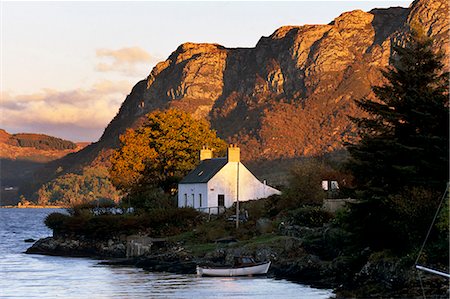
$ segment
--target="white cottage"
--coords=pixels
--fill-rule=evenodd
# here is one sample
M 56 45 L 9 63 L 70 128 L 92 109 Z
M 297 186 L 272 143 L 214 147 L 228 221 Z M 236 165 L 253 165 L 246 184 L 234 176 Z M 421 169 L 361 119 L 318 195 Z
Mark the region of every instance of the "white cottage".
M 210 213 L 220 213 L 226 208 L 231 207 L 236 200 L 245 201 L 265 198 L 274 194 L 280 194 L 280 191 L 261 182 L 240 162 L 240 148 L 231 144 L 227 151 L 227 157 L 219 158 L 212 158 L 212 150 L 205 148 L 200 151 L 200 164 L 183 179 L 178 186 L 178 207 L 192 207 L 199 210 Z

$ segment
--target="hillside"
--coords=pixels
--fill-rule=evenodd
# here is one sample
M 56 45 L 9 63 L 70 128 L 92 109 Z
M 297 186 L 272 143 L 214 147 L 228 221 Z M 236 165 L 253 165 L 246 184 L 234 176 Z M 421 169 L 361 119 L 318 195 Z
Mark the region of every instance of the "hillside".
M 107 127 L 99 141 L 78 152 L 48 165 L 47 175 L 62 164 L 66 170 L 74 170 L 97 159 L 107 156 L 108 149 L 118 146 L 118 136 L 128 128 L 137 126 L 145 114 L 156 109 L 175 107 L 191 113 L 196 117 L 207 119 L 223 139 L 241 145 L 243 159 L 247 161 L 283 159 L 289 159 L 338 151 L 343 148 L 343 143 L 355 139 L 355 127 L 350 123 L 348 116 L 357 116 L 362 114 L 355 106 L 354 101 L 363 97 L 372 97 L 371 86 L 382 84 L 380 69 L 387 67 L 395 56 L 392 52 L 392 43 L 402 40 L 409 24 L 420 23 L 429 35 L 435 38 L 435 46 L 449 54 L 449 11 L 448 2 L 443 0 L 420 0 L 412 3 L 410 8 L 373 9 L 369 13 L 357 10 L 342 14 L 327 25 L 284 26 L 278 29 L 270 36 L 261 38 L 254 48 L 228 48 L 215 44 L 183 43 L 164 61 L 157 64 L 146 79 L 137 83 L 126 98 L 117 114 Z
M 88 143 L 76 143 L 58 138 L 42 134 L 23 133 L 15 134 L 10 134 L 0 128 L 0 159 L 21 160 L 27 160 L 35 162 L 46 162 L 60 158 L 70 153 L 78 151 L 88 145 Z
M 67 155 L 78 151 L 88 145 L 88 143 L 76 143 L 58 138 L 41 134 L 32 134 L 28 133 L 14 134 L 10 134 L 0 128 L 0 170 L 1 204 L 14 204 L 18 201 L 17 187 L 21 187 L 20 194 L 29 189 L 35 189 L 34 182 L 34 173 L 46 163 L 63 157 Z M 8 187 L 8 190 L 3 190 Z

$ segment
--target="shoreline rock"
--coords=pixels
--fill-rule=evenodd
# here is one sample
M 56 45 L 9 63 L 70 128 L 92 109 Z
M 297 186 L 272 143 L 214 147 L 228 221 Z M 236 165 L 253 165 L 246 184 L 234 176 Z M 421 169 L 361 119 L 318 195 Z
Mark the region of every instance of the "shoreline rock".
M 194 255 L 179 242 L 165 242 L 163 246 L 155 247 L 144 255 L 137 257 L 126 257 L 127 237 L 105 240 L 89 240 L 64 237 L 50 237 L 38 240 L 25 252 L 29 254 L 39 254 L 55 256 L 78 257 L 85 257 L 104 260 L 98 263 L 105 265 L 132 266 L 155 272 L 168 272 L 180 274 L 195 274 L 197 264 L 206 265 L 223 265 L 231 262 L 235 255 L 253 255 L 257 261 L 272 260 L 272 265 L 267 276 L 279 279 L 284 279 L 318 288 L 333 289 L 336 294 L 336 298 L 363 297 L 381 298 L 392 297 L 420 297 L 421 293 L 420 285 L 415 285 L 415 272 L 400 266 L 394 260 L 384 259 L 377 261 L 368 261 L 363 264 L 360 271 L 356 273 L 347 270 L 349 262 L 343 257 L 327 261 L 305 250 L 302 239 L 294 237 L 281 236 L 271 243 L 259 244 L 217 244 L 216 248 L 203 254 Z M 428 294 L 435 294 L 432 298 L 448 298 L 448 292 L 445 288 L 446 284 L 438 279 L 432 277 L 427 279 L 428 289 Z
M 52 237 L 46 237 L 48 238 L 41 239 L 37 241 L 29 248 L 24 252 L 27 254 L 38 254 L 55 256 L 78 257 L 107 258 L 119 258 L 125 256 L 126 248 L 124 242 L 117 239 L 111 239 L 103 241 L 95 240 L 84 240 L 69 238 L 64 238 L 60 237 L 56 238 Z

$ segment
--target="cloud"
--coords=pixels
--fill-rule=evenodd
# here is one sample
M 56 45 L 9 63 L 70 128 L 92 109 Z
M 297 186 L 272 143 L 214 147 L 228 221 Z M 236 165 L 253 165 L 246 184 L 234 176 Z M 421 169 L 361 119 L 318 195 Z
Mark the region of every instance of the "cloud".
M 127 75 L 133 75 L 135 76 L 138 69 L 145 68 L 149 69 L 149 64 L 158 62 L 160 59 L 157 57 L 150 54 L 141 48 L 139 47 L 129 47 L 116 50 L 104 49 L 97 49 L 96 54 L 97 58 L 107 61 L 99 62 L 96 66 L 96 70 L 100 72 L 118 72 Z
M 117 112 L 126 95 L 132 89 L 130 83 L 125 81 L 101 81 L 86 89 L 82 89 L 63 91 L 48 89 L 43 90 L 38 93 L 23 95 L 12 95 L 5 92 L 1 94 L 0 108 L 2 112 L 1 117 L 1 127 L 12 133 L 21 132 L 44 133 L 75 141 L 94 141 L 99 138 L 105 127 L 110 122 Z

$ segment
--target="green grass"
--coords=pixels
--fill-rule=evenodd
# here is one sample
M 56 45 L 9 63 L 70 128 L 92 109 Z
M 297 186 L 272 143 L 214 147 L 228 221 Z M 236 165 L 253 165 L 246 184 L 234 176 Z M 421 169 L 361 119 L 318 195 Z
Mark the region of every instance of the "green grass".
M 210 242 L 205 243 L 199 243 L 195 236 L 195 233 L 191 231 L 192 232 L 187 232 L 174 236 L 170 237 L 170 240 L 174 242 L 185 242 L 184 246 L 192 255 L 197 256 L 202 256 L 207 253 L 216 249 L 222 245 Z M 238 242 L 233 244 L 229 244 L 230 247 L 252 246 L 256 246 L 264 244 L 276 244 L 288 237 L 271 234 L 266 234 L 251 239 Z
M 173 242 L 177 242 L 184 241 L 184 242 L 195 241 L 195 232 L 193 231 L 189 231 L 173 236 L 169 237 L 169 240 Z
M 212 243 L 206 243 L 202 244 L 188 244 L 184 247 L 192 254 L 196 256 L 200 256 L 205 254 L 216 249 L 217 245 L 218 244 Z
M 264 235 L 258 236 L 251 239 L 240 242 L 236 244 L 237 246 L 248 245 L 255 245 L 268 244 L 275 243 L 288 237 L 272 234 L 266 234 Z
M 267 235 L 259 236 L 248 240 L 242 241 L 228 245 L 231 247 L 238 247 L 247 246 L 251 247 L 266 244 L 278 244 L 280 240 L 285 239 L 289 237 L 269 234 Z M 194 254 L 204 254 L 208 252 L 216 249 L 218 245 L 214 243 L 206 243 L 202 244 L 191 244 L 185 247 L 188 249 Z

